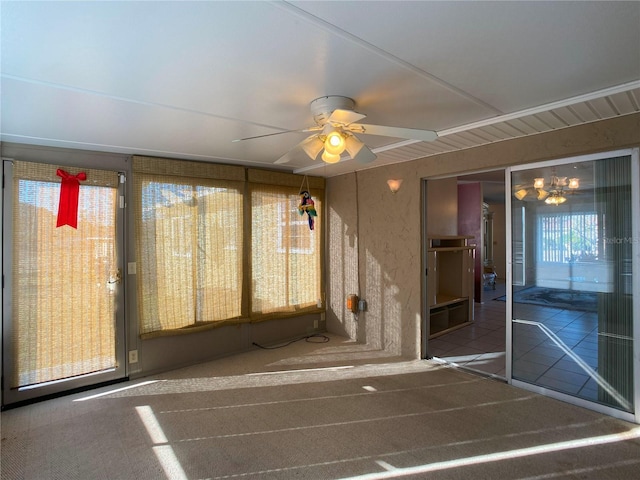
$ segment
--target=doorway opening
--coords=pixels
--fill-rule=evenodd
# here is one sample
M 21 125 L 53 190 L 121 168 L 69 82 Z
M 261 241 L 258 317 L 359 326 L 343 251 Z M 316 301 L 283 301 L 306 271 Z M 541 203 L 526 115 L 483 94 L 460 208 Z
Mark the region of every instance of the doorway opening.
M 469 244 L 475 245 L 474 253 L 473 292 L 473 321 L 467 325 L 434 333 L 425 328 L 425 333 L 429 338 L 425 340 L 427 355 L 484 375 L 506 380 L 506 260 L 505 207 L 505 169 L 451 177 L 426 180 L 425 223 L 425 234 L 426 238 L 438 236 L 470 236 Z

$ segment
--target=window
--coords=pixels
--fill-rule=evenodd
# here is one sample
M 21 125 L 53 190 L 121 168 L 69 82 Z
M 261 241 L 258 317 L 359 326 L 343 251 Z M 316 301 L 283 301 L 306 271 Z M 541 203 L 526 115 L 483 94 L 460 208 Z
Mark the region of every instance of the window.
M 299 215 L 299 176 L 213 164 L 134 157 L 134 188 L 136 201 L 137 283 L 141 335 L 145 336 L 162 332 L 174 333 L 180 329 L 187 330 L 200 326 L 220 325 L 318 311 L 317 302 L 322 296 L 321 269 L 321 226 L 317 218 L 314 230 L 309 229 L 307 214 Z M 318 195 L 313 197 L 316 210 L 320 212 L 323 188 L 317 188 Z M 324 185 L 324 179 L 314 179 L 310 186 Z
M 584 213 L 575 213 L 543 214 L 538 216 L 538 230 L 540 237 L 540 245 L 538 261 L 543 262 L 570 263 L 578 261 L 592 261 L 598 259 L 598 220 L 595 212 L 586 212 Z
M 277 249 L 278 253 L 290 253 L 313 254 L 315 250 L 315 242 L 316 236 L 309 233 L 309 223 L 306 215 L 301 216 L 298 206 L 299 203 L 298 196 L 288 195 L 288 202 L 285 201 L 277 203 L 279 224 Z
M 315 306 L 321 297 L 320 257 L 317 239 L 321 231 L 318 221 L 312 231 L 309 227 L 307 214 L 300 216 L 298 209 L 300 198 L 296 187 L 266 186 L 252 186 L 251 198 L 252 218 L 252 263 L 251 312 L 264 314 L 278 312 L 289 312 Z M 318 213 L 321 205 L 320 199 L 313 198 Z
M 217 180 L 174 179 L 153 175 L 140 175 L 138 179 L 141 199 L 142 214 L 138 224 L 138 276 L 142 293 L 140 297 L 141 333 L 182 328 L 200 324 L 241 317 L 242 287 L 243 195 L 240 186 L 223 185 Z

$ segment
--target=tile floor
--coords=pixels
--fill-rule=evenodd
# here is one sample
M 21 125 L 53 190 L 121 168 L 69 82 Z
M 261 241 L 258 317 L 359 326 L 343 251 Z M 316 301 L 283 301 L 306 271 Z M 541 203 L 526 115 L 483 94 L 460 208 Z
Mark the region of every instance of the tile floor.
M 544 327 L 519 323 L 514 325 L 513 366 L 513 378 L 592 401 L 598 401 L 598 386 L 594 378 L 598 365 L 597 313 L 593 312 L 576 311 L 518 303 L 514 305 L 514 316 L 519 319 L 540 322 Z M 498 282 L 495 290 L 483 291 L 483 302 L 475 304 L 474 323 L 429 341 L 429 354 L 440 359 L 480 373 L 501 379 L 505 379 L 506 302 L 494 300 L 504 295 L 506 288 L 504 282 Z M 543 328 L 555 335 L 556 341 L 552 340 Z
M 474 303 L 474 323 L 428 341 L 428 350 L 430 355 L 475 371 L 501 378 L 505 378 L 505 367 L 506 303 L 502 301 L 492 300 L 505 295 L 506 287 L 504 281 L 497 280 L 496 285 L 496 290 L 483 290 L 483 303 Z

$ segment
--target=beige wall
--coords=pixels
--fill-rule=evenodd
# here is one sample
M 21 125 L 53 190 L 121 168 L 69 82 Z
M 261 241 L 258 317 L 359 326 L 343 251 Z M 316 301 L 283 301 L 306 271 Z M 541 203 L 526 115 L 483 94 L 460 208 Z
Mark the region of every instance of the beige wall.
M 328 179 L 327 187 L 328 223 L 327 289 L 328 295 L 327 326 L 329 330 L 344 333 L 388 354 L 420 358 L 420 332 L 423 272 L 422 254 L 421 197 L 422 179 L 504 167 L 616 149 L 640 146 L 640 113 L 608 120 L 435 156 L 405 163 L 383 166 Z M 357 293 L 368 302 L 368 310 L 356 318 L 342 308 L 346 294 Z M 403 178 L 402 188 L 395 194 L 391 194 L 386 184 L 388 178 Z
M 426 194 L 427 200 L 427 210 L 429 214 L 426 220 L 426 229 L 428 237 L 447 235 L 458 235 L 458 195 L 457 176 L 429 181 L 427 184 Z

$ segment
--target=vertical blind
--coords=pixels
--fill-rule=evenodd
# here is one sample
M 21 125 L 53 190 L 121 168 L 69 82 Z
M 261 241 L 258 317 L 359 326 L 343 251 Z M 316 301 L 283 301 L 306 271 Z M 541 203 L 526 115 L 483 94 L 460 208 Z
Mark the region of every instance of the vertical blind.
M 610 292 L 598 294 L 598 370 L 603 377 L 629 405 L 629 411 L 633 405 L 634 379 L 633 344 L 634 340 L 633 323 L 633 300 L 632 281 L 633 237 L 631 189 L 631 157 L 616 157 L 595 162 L 594 170 L 596 179 L 596 199 L 602 221 L 602 237 L 601 241 L 604 259 L 612 270 L 612 287 Z M 618 406 L 619 401 L 607 391 L 599 388 L 599 402 Z

